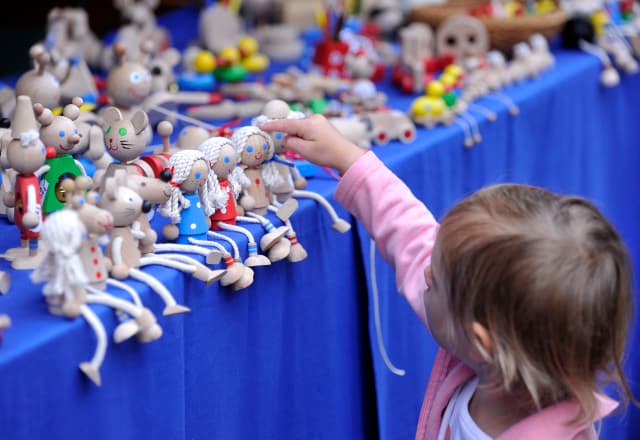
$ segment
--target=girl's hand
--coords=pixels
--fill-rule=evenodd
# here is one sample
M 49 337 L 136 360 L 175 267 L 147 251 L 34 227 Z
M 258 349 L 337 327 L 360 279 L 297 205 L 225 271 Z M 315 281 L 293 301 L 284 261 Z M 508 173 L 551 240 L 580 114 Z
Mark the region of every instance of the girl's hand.
M 270 121 L 260 125 L 261 130 L 284 132 L 287 136 L 284 141 L 284 147 L 299 154 L 309 161 L 321 166 L 331 167 L 343 174 L 365 151 L 355 145 L 343 136 L 324 116 L 318 114 L 302 119 L 286 119 Z

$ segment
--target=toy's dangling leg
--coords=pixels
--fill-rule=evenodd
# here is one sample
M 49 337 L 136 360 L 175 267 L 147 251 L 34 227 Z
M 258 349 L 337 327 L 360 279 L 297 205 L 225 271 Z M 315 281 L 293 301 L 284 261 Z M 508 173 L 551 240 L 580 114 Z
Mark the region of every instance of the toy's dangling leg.
M 119 280 L 112 278 L 107 278 L 106 283 L 110 285 L 125 291 L 131 296 L 133 303 L 139 307 L 143 307 L 142 302 L 139 295 L 137 291 L 130 286 L 124 283 Z
M 307 258 L 308 254 L 304 248 L 299 242 L 297 236 L 290 220 L 286 220 L 285 224 L 289 229 L 286 235 L 290 243 L 289 250 L 287 257 L 290 262 L 298 262 L 303 260 Z M 277 211 L 277 206 L 269 206 L 269 210 L 273 212 Z M 275 245 L 270 251 L 270 257 L 272 252 L 276 249 Z
M 151 255 L 147 254 L 147 256 L 142 257 L 140 261 L 142 266 L 153 264 L 161 265 L 166 267 L 170 267 L 180 271 L 188 273 L 195 277 L 195 278 L 205 282 L 207 286 L 222 277 L 223 273 L 211 270 L 201 263 L 187 256 L 182 256 L 175 254 Z
M 323 207 L 330 217 L 332 221 L 332 228 L 337 231 L 342 233 L 346 233 L 351 229 L 351 225 L 346 221 L 338 216 L 335 210 L 328 200 L 319 194 L 311 191 L 301 190 L 293 190 L 293 197 L 300 198 L 308 198 L 313 200 L 319 203 Z
M 470 132 L 470 129 L 466 121 L 462 118 L 457 118 L 453 121 L 459 126 L 460 126 L 463 131 L 464 135 L 464 146 L 468 148 L 469 148 L 473 147 L 474 143 L 475 143 L 473 137 Z
M 258 247 L 255 241 L 253 234 L 248 230 L 239 226 L 218 222 L 217 225 L 220 229 L 237 232 L 242 234 L 248 239 L 248 257 L 245 259 L 244 264 L 250 267 L 263 266 L 271 265 L 271 261 L 263 255 L 258 255 Z M 227 241 L 232 240 L 222 234 L 217 234 L 210 230 L 208 235 Z
M 490 94 L 485 95 L 483 98 L 494 100 L 499 102 L 503 104 L 508 108 L 511 115 L 514 116 L 518 115 L 520 111 L 518 106 L 514 102 L 513 100 L 506 95 L 502 93 L 495 92 Z
M 0 294 L 5 294 L 9 291 L 11 283 L 11 277 L 9 273 L 5 271 L 0 271 Z
M 105 358 L 107 346 L 107 338 L 105 328 L 95 313 L 86 305 L 81 305 L 81 314 L 94 331 L 97 339 L 96 349 L 92 358 L 89 362 L 83 362 L 78 366 L 84 374 L 99 387 L 101 384 L 101 378 L 99 370 Z
M 497 114 L 493 111 L 487 108 L 476 103 L 472 103 L 468 105 L 468 109 L 472 111 L 475 111 L 482 114 L 484 116 L 491 122 L 493 122 L 497 120 Z
M 170 292 L 155 278 L 137 269 L 131 268 L 129 270 L 129 276 L 146 284 L 162 298 L 166 305 L 165 309 L 163 311 L 163 315 L 165 316 L 189 312 L 190 308 L 180 305 L 178 305 Z
M 247 213 L 247 216 L 238 216 L 237 220 L 260 224 L 262 225 L 266 232 L 260 240 L 260 247 L 264 253 L 267 251 L 282 239 L 288 231 L 287 226 L 281 226 L 276 228 L 270 220 L 263 216 L 258 215 L 254 213 Z
M 198 240 L 191 238 L 188 240 L 196 245 L 202 242 L 219 250 L 223 256 L 223 261 L 226 267 L 226 274 L 221 278 L 220 283 L 223 286 L 231 286 L 235 291 L 250 286 L 253 282 L 253 278 L 254 274 L 252 269 L 246 266 L 240 261 L 239 252 L 236 246 L 232 246 L 237 256 L 236 260 L 220 243 L 210 241 Z
M 469 125 L 471 132 L 473 140 L 476 144 L 480 143 L 482 141 L 482 137 L 480 133 L 478 124 L 475 118 L 471 114 L 467 113 L 461 113 L 459 116 L 466 121 Z
M 156 243 L 154 247 L 154 252 L 180 252 L 197 254 L 205 257 L 207 264 L 218 264 L 223 256 L 220 253 L 201 246 L 181 244 L 171 243 Z

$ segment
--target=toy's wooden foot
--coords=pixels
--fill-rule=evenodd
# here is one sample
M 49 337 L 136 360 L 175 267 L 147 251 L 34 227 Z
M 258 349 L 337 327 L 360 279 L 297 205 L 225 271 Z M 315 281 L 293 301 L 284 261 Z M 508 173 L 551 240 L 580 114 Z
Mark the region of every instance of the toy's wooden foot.
M 81 309 L 83 304 L 79 302 L 75 301 L 68 301 L 63 304 L 61 308 L 62 315 L 68 318 L 75 318 L 81 315 L 82 311 Z
M 190 308 L 176 304 L 177 305 L 166 306 L 164 310 L 163 311 L 163 316 L 168 316 L 177 314 L 186 313 L 191 311 Z
M 91 363 L 87 362 L 82 362 L 79 366 L 82 372 L 97 386 L 101 386 L 101 376 L 99 370 L 92 365 Z
M 291 244 L 289 240 L 285 238 L 281 238 L 268 252 L 269 259 L 273 262 L 279 261 L 285 258 L 287 258 L 291 250 Z
M 38 254 L 28 256 L 18 257 L 12 261 L 11 265 L 13 269 L 20 270 L 28 270 L 35 269 L 40 263 L 43 260 L 45 253 L 43 252 L 36 253 Z
M 148 343 L 154 341 L 158 339 L 162 336 L 163 332 L 161 327 L 157 324 L 153 324 L 153 325 L 146 329 L 140 331 L 137 336 L 138 341 L 142 343 Z
M 209 277 L 206 281 L 207 286 L 208 286 L 215 282 L 219 280 L 225 275 L 226 271 L 227 270 L 210 270 L 209 273 Z
M 19 257 L 27 257 L 29 254 L 29 248 L 27 247 L 15 247 L 17 248 L 13 248 L 6 250 L 3 255 L 2 253 L 3 258 L 4 258 L 9 261 L 12 261 Z
M 118 325 L 115 330 L 113 334 L 113 338 L 115 343 L 120 343 L 134 336 L 139 332 L 140 328 L 139 324 L 135 320 L 131 319 Z
M 349 223 L 342 219 L 338 219 L 332 224 L 332 228 L 337 231 L 343 233 L 347 232 L 351 229 L 351 225 Z
M 281 226 L 264 235 L 263 236 L 260 241 L 260 247 L 264 253 L 267 251 L 284 237 L 289 230 L 289 228 L 285 226 Z
M 221 261 L 222 257 L 222 253 L 221 253 L 217 251 L 211 251 L 206 257 L 206 263 L 210 265 L 218 264 Z
M 296 210 L 298 207 L 298 201 L 290 197 L 284 204 L 280 206 L 276 212 L 277 217 L 281 219 L 284 222 L 286 222 Z
M 254 273 L 251 268 L 244 266 L 242 276 L 236 283 L 233 284 L 233 290 L 236 291 L 249 287 L 253 283 L 254 277 Z
M 290 262 L 298 262 L 303 260 L 307 258 L 308 255 L 306 251 L 302 245 L 298 243 L 291 245 L 291 248 L 288 257 L 287 257 Z
M 271 265 L 271 260 L 263 255 L 255 254 L 256 255 L 251 255 L 247 258 L 245 259 L 244 264 L 249 267 L 266 266 Z
M 5 272 L 0 272 L 0 294 L 5 294 L 9 291 L 11 282 L 11 278 L 9 273 Z
M 228 266 L 223 277 L 221 278 L 220 283 L 223 286 L 228 286 L 233 284 L 239 281 L 242 277 L 244 273 L 245 266 L 241 263 L 234 263 L 232 266 Z

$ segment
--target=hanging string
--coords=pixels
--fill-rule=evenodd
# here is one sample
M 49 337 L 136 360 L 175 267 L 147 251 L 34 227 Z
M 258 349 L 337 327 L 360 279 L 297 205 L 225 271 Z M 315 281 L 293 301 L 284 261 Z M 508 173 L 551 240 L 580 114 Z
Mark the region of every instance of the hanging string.
M 393 365 L 386 351 L 382 337 L 381 322 L 379 308 L 379 299 L 376 274 L 376 249 L 374 240 L 370 239 L 370 265 L 372 296 L 374 312 L 374 319 L 377 341 L 379 350 L 385 364 L 392 373 L 403 377 L 407 371 L 398 368 Z

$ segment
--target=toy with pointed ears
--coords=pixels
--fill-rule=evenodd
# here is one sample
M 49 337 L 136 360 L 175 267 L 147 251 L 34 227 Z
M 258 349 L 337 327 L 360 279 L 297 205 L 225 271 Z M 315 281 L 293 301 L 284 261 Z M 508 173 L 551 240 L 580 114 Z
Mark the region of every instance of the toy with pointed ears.
M 241 168 L 249 181 L 249 185 L 244 187 L 239 199 L 239 203 L 247 215 L 241 219 L 260 223 L 268 233 L 273 230 L 273 226 L 264 214 L 272 210 L 283 222 L 287 222 L 299 204 L 292 197 L 280 206 L 276 208 L 271 202 L 271 189 L 280 184 L 282 180 L 273 160 L 274 152 L 274 146 L 273 141 L 269 134 L 254 126 L 245 126 L 235 131 L 232 140 Z M 263 251 L 268 251 L 269 258 L 274 262 L 289 256 L 289 261 L 299 261 L 306 258 L 306 252 L 302 246 L 297 240 L 295 233 L 288 225 L 287 238 L 283 238 L 272 244 L 261 241 Z
M 301 176 L 293 164 L 286 159 L 284 144 L 285 137 L 281 132 L 269 133 L 273 141 L 275 151 L 274 162 L 276 168 L 281 177 L 278 185 L 274 185 L 271 190 L 277 204 L 284 203 L 292 197 L 297 198 L 309 198 L 319 203 L 329 215 L 332 221 L 332 228 L 339 232 L 346 232 L 350 230 L 350 224 L 339 217 L 334 209 L 328 201 L 320 195 L 314 192 L 305 190 L 307 182 L 305 178 Z M 255 125 L 259 125 L 270 120 L 302 118 L 306 115 L 299 112 L 291 111 L 286 103 L 280 100 L 272 100 L 267 103 L 263 110 L 263 114 L 251 121 Z
M 72 204 L 79 205 L 74 208 L 60 210 L 49 216 L 42 229 L 42 242 L 47 254 L 30 276 L 35 283 L 45 282 L 43 293 L 47 299 L 50 313 L 70 318 L 83 317 L 95 333 L 97 340 L 97 345 L 91 360 L 80 364 L 81 371 L 97 385 L 101 385 L 100 368 L 105 358 L 107 347 L 107 339 L 105 327 L 96 313 L 90 308 L 88 304 L 101 304 L 130 315 L 133 319 L 121 323 L 114 332 L 114 340 L 118 343 L 138 333 L 140 341 L 147 342 L 160 338 L 162 331 L 151 312 L 140 305 L 114 296 L 95 286 L 93 261 L 98 259 L 99 245 L 91 237 L 92 233 L 84 225 L 88 221 L 94 226 L 93 231 L 108 229 L 109 224 L 101 223 L 110 221 L 110 216 L 105 211 L 97 212 L 95 205 L 91 216 L 83 216 L 75 209 L 90 205 L 81 197 L 75 196 Z M 87 253 L 91 253 L 94 258 L 87 261 Z
M 4 196 L 4 202 L 6 206 L 14 208 L 14 223 L 20 229 L 21 247 L 7 250 L 4 256 L 8 259 L 13 259 L 12 264 L 13 269 L 32 269 L 36 267 L 39 259 L 38 250 L 38 241 L 43 220 L 42 211 L 42 203 L 37 172 L 44 164 L 47 156 L 44 144 L 40 141 L 37 124 L 33 110 L 31 99 L 25 95 L 20 95 L 17 99 L 16 109 L 11 124 L 11 138 L 6 147 L 6 153 L 4 167 L 14 169 L 17 173 L 13 193 L 7 192 Z
M 55 153 L 54 157 L 47 158 L 46 164 L 41 171 L 45 171 L 40 176 L 41 193 L 43 198 L 43 212 L 45 216 L 64 207 L 64 201 L 60 186 L 61 182 L 66 178 L 75 178 L 86 174 L 84 168 L 80 162 L 75 159 L 73 155 L 76 151 L 80 139 L 78 129 L 74 122 L 80 114 L 80 107 L 83 103 L 82 98 L 75 97 L 72 104 L 65 105 L 62 115 L 54 116 L 51 110 L 38 103 L 34 103 L 34 112 L 41 125 L 39 133 L 41 141 L 48 147 L 52 148 Z
M 127 175 L 125 170 L 117 170 L 113 176 L 105 179 L 104 188 L 99 199 L 98 206 L 110 212 L 114 220 L 114 225 L 105 253 L 112 263 L 109 275 L 120 280 L 130 277 L 146 284 L 161 297 L 165 304 L 163 315 L 169 315 L 188 312 L 189 308 L 177 304 L 171 292 L 154 277 L 140 270 L 144 265 L 157 263 L 152 258 L 142 257 L 139 248 L 139 240 L 145 236 L 140 230 L 137 222 L 142 212 L 148 212 L 151 206 L 148 202 L 144 203 L 141 197 L 133 190 L 127 186 Z M 184 269 L 194 272 L 197 268 L 192 266 L 184 265 Z
M 26 95 L 30 97 L 33 102 L 40 102 L 44 107 L 51 108 L 55 108 L 60 104 L 61 94 L 60 84 L 57 78 L 51 73 L 47 71 L 47 67 L 50 61 L 50 56 L 43 45 L 37 44 L 30 49 L 30 54 L 35 68 L 25 73 L 18 79 L 15 89 L 16 95 Z

